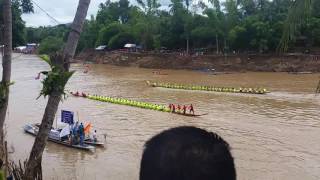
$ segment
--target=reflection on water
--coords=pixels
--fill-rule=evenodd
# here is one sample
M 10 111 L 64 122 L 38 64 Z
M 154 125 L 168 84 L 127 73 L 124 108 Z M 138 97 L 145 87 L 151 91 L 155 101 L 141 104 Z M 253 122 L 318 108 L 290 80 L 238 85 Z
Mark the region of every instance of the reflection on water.
M 95 153 L 89 153 L 67 148 L 48 142 L 43 158 L 44 176 L 48 179 L 138 179 L 139 164 L 144 142 L 153 135 L 167 128 L 183 125 L 192 125 L 216 132 L 225 138 L 231 145 L 236 162 L 238 179 L 291 179 L 320 179 L 320 117 L 319 112 L 320 96 L 314 96 L 313 92 L 317 84 L 319 75 L 292 75 L 284 73 L 247 73 L 220 75 L 216 76 L 199 72 L 187 71 L 163 70 L 169 75 L 154 75 L 150 69 L 127 68 L 104 65 L 91 65 L 91 70 L 86 74 L 82 73 L 85 68 L 80 64 L 75 64 L 71 67 L 77 71 L 68 85 L 68 90 L 78 90 L 95 94 L 121 97 L 163 104 L 173 103 L 180 104 L 194 104 L 196 112 L 209 114 L 200 118 L 184 117 L 176 115 L 131 107 L 123 106 L 78 98 L 70 97 L 61 104 L 60 109 L 67 109 L 77 112 L 80 121 L 91 121 L 99 134 L 107 134 L 107 147 L 103 149 L 97 149 Z M 16 83 L 12 86 L 7 124 L 9 144 L 15 147 L 14 159 L 26 159 L 35 138 L 23 133 L 22 126 L 28 122 L 40 122 L 47 101 L 42 97 L 37 100 L 42 84 L 34 78 L 39 71 L 49 68 L 36 57 L 24 55 L 13 60 L 13 79 Z M 165 81 L 192 84 L 210 84 L 222 86 L 252 86 L 266 87 L 273 92 L 266 95 L 232 94 L 212 92 L 205 92 L 185 91 L 147 87 L 144 80 Z

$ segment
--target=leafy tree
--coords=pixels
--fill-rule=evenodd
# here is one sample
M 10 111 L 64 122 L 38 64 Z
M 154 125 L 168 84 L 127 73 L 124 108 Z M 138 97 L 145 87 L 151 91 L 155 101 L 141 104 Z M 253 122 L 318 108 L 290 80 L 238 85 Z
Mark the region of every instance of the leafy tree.
M 126 43 L 135 43 L 134 36 L 128 32 L 123 32 L 119 33 L 111 38 L 108 44 L 108 47 L 114 49 L 119 49 L 123 48 Z
M 108 0 L 104 3 L 100 4 L 96 18 L 93 17 L 89 20 L 85 22 L 84 29 L 79 44 L 78 51 L 88 48 L 103 44 L 108 45 L 109 43 L 114 47 L 122 47 L 117 42 L 125 42 L 124 38 L 128 38 L 126 42 L 133 41 L 147 50 L 158 49 L 162 47 L 175 50 L 179 50 L 193 48 L 215 48 L 217 53 L 226 53 L 230 51 L 242 52 L 251 51 L 264 53 L 265 52 L 275 52 L 278 45 L 281 39 L 292 46 L 296 45 L 294 39 L 304 37 L 310 46 L 319 46 L 318 34 L 320 5 L 319 1 L 303 0 L 229 0 L 209 0 L 209 3 L 200 2 L 196 4 L 190 0 L 171 0 L 168 9 L 160 8 L 160 3 L 156 0 L 137 0 L 137 5 L 130 4 L 127 0 L 114 1 Z M 60 37 L 66 37 L 69 27 L 64 25 L 50 27 L 28 28 L 26 30 L 27 37 L 22 39 L 21 42 L 25 39 L 29 42 L 39 42 L 49 36 Z M 300 7 L 301 11 L 307 8 L 309 13 L 292 19 L 294 7 Z M 313 2 L 312 6 L 302 3 L 306 1 Z M 288 23 L 289 20 L 295 23 Z M 289 8 L 293 3 L 292 8 Z
M 104 27 L 100 30 L 96 45 L 107 45 L 112 37 L 116 36 L 117 35 L 122 32 L 126 31 L 126 26 L 121 24 L 117 22 L 114 22 L 109 25 Z
M 63 41 L 63 39 L 61 38 L 50 36 L 46 38 L 41 41 L 39 49 L 39 53 L 42 54 L 51 54 L 58 51 L 62 49 Z

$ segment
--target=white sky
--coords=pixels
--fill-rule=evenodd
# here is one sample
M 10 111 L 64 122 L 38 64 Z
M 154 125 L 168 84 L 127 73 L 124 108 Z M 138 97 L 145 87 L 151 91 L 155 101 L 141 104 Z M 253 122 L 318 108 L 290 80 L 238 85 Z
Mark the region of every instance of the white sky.
M 78 0 L 32 0 L 35 2 L 43 9 L 46 11 L 57 20 L 61 23 L 68 23 L 72 22 L 77 8 L 78 2 Z M 23 14 L 22 18 L 26 23 L 27 26 L 37 26 L 56 25 L 56 23 L 52 20 L 42 11 L 36 6 L 34 4 L 34 10 L 35 12 L 31 14 Z M 96 15 L 100 3 L 103 3 L 107 0 L 91 0 L 91 1 L 88 13 L 88 17 L 90 17 L 90 15 Z
M 73 19 L 78 4 L 78 0 L 32 0 L 36 3 L 43 9 L 47 12 L 59 22 L 62 23 L 69 23 L 73 21 Z M 58 25 L 34 4 L 34 11 L 36 12 L 29 14 L 23 14 L 22 17 L 24 21 L 25 21 L 27 26 L 32 26 L 34 27 L 52 25 Z M 91 0 L 91 1 L 88 13 L 88 18 L 92 15 L 96 15 L 98 8 L 99 4 L 102 3 L 106 2 L 106 0 Z M 169 4 L 169 0 L 159 0 L 159 2 L 161 1 L 164 6 L 168 5 Z M 136 0 L 129 0 L 131 4 L 136 4 Z M 114 1 L 118 1 L 116 0 L 111 0 Z

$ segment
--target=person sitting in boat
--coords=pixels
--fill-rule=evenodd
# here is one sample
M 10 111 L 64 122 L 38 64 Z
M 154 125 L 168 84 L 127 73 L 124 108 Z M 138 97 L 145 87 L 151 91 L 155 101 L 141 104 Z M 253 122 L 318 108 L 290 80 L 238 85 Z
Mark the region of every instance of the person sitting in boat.
M 87 97 L 87 96 L 83 91 L 82 93 L 82 97 Z
M 170 111 L 172 110 L 172 104 L 170 103 L 168 107 L 169 107 Z
M 190 113 L 194 114 L 194 108 L 192 104 L 189 106 L 189 113 L 192 114 Z

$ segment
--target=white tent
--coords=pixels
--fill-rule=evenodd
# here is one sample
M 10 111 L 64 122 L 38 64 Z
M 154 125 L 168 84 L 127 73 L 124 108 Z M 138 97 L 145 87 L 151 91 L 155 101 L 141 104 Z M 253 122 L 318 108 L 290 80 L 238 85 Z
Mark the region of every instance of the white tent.
M 136 46 L 136 44 L 125 44 L 124 47 L 127 48 L 135 48 Z

